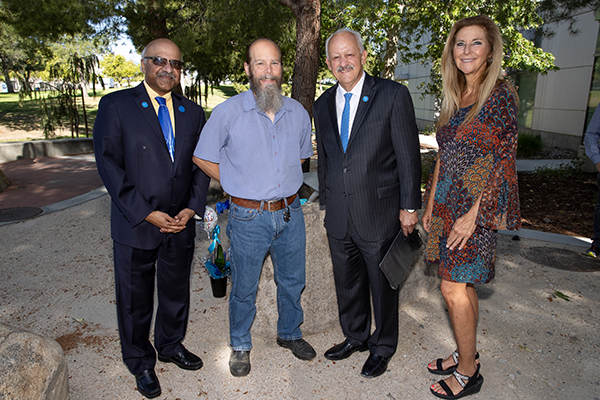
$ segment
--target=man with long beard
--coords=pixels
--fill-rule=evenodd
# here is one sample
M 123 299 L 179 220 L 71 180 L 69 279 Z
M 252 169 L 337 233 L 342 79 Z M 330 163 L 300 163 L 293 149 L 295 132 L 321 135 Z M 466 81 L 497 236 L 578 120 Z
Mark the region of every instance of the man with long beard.
M 273 263 L 279 315 L 277 345 L 290 349 L 298 359 L 309 360 L 316 356 L 314 349 L 303 339 L 300 325 L 304 321 L 300 299 L 305 283 L 305 231 L 304 218 L 297 192 L 303 181 L 301 164 L 313 154 L 311 139 L 311 123 L 308 113 L 297 101 L 283 96 L 281 92 L 282 72 L 281 51 L 275 43 L 268 39 L 257 39 L 248 48 L 244 67 L 250 81 L 250 90 L 233 97 L 216 107 L 204 128 L 193 157 L 194 163 L 213 179 L 219 180 L 223 188 L 232 198 L 227 232 L 231 245 L 230 254 L 232 286 L 229 302 L 231 356 L 229 362 L 230 371 L 233 376 L 246 376 L 250 371 L 250 352 L 252 345 L 250 329 L 256 313 L 255 298 L 265 255 L 270 252 Z

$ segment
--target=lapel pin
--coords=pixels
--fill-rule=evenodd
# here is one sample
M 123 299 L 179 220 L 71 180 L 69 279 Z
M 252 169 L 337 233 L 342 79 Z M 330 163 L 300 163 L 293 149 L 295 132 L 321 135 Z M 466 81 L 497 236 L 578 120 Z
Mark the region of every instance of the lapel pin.
M 142 105 L 145 109 L 146 108 L 148 107 L 148 103 L 144 101 L 143 103 L 142 101 Z
M 363 102 L 366 102 L 364 103 L 368 102 L 369 98 L 368 96 L 365 96 L 362 98 Z
M 183 106 L 179 106 L 179 108 L 178 108 L 180 112 L 184 113 L 185 111 L 185 107 Z

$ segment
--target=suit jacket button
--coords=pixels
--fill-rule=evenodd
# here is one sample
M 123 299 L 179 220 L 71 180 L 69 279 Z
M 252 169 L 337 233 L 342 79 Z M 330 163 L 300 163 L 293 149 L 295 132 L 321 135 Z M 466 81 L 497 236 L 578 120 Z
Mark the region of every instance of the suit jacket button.
M 347 168 L 344 168 L 343 171 L 343 173 L 347 173 Z

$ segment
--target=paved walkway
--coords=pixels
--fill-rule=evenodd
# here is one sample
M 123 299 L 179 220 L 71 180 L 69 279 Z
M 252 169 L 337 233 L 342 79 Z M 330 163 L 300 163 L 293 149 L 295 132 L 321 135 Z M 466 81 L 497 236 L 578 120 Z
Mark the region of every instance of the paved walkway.
M 0 193 L 0 209 L 19 207 L 37 207 L 41 208 L 71 199 L 90 192 L 104 186 L 97 172 L 95 160 L 93 153 L 73 156 L 45 157 L 33 159 L 24 159 L 10 162 L 0 163 L 0 168 L 12 184 Z
M 80 156 L 17 161 L 0 165 L 15 187 L 0 194 L 0 208 L 30 206 L 43 208 L 48 215 L 0 227 L 0 322 L 56 339 L 64 348 L 69 370 L 71 400 L 103 398 L 143 399 L 134 389 L 134 382 L 121 361 L 114 308 L 114 293 L 109 214 L 110 202 L 97 175 L 92 154 Z M 597 372 L 600 320 L 598 312 L 600 273 L 564 271 L 526 258 L 522 254 L 535 250 L 544 254 L 555 248 L 563 249 L 576 258 L 585 242 L 571 237 L 521 230 L 519 242 L 504 234 L 499 239 L 496 279 L 490 284 L 478 286 L 481 313 L 478 331 L 478 343 L 485 383 L 482 392 L 472 399 L 597 399 L 600 380 Z M 360 377 L 359 371 L 368 354 L 358 353 L 347 360 L 332 362 L 322 358 L 323 351 L 343 337 L 339 327 L 306 338 L 317 349 L 318 357 L 310 362 L 299 361 L 277 346 L 273 338 L 255 337 L 252 355 L 252 373 L 246 378 L 233 378 L 228 374 L 227 317 L 227 300 L 212 297 L 208 280 L 202 266 L 202 250 L 208 247 L 207 235 L 199 235 L 192 282 L 190 319 L 185 344 L 204 359 L 205 366 L 198 372 L 182 371 L 170 364 L 158 363 L 157 370 L 163 389 L 162 399 L 275 399 L 433 399 L 427 387 L 439 378 L 426 373 L 426 362 L 453 351 L 454 343 L 439 291 L 435 290 L 400 310 L 401 337 L 397 352 L 384 376 L 370 380 Z M 307 319 L 320 317 L 306 314 Z

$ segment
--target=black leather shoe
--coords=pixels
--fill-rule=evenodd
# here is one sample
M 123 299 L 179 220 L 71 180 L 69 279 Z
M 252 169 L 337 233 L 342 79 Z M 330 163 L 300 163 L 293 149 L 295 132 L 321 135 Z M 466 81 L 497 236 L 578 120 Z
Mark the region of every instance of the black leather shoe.
M 361 375 L 368 378 L 372 378 L 377 377 L 383 374 L 387 369 L 389 358 L 384 357 L 371 353 L 363 366 L 362 370 Z
M 354 346 L 345 341 L 332 347 L 324 353 L 324 357 L 330 360 L 340 360 L 345 359 L 351 356 L 355 352 L 359 351 L 360 352 L 366 351 L 368 347 L 364 344 L 359 346 Z
M 280 346 L 291 350 L 294 355 L 298 358 L 302 360 L 310 360 L 316 357 L 316 353 L 312 346 L 307 342 L 303 339 L 291 340 L 284 340 L 278 337 L 277 340 L 277 344 Z
M 158 358 L 159 361 L 169 363 L 174 363 L 180 368 L 187 370 L 196 370 L 200 369 L 203 365 L 202 360 L 198 357 L 184 348 L 183 350 L 176 354 L 170 357 L 166 357 L 159 355 Z
M 157 397 L 161 395 L 161 388 L 157 377 L 153 369 L 149 369 L 135 375 L 136 381 L 136 385 L 139 392 L 144 396 L 151 399 Z

